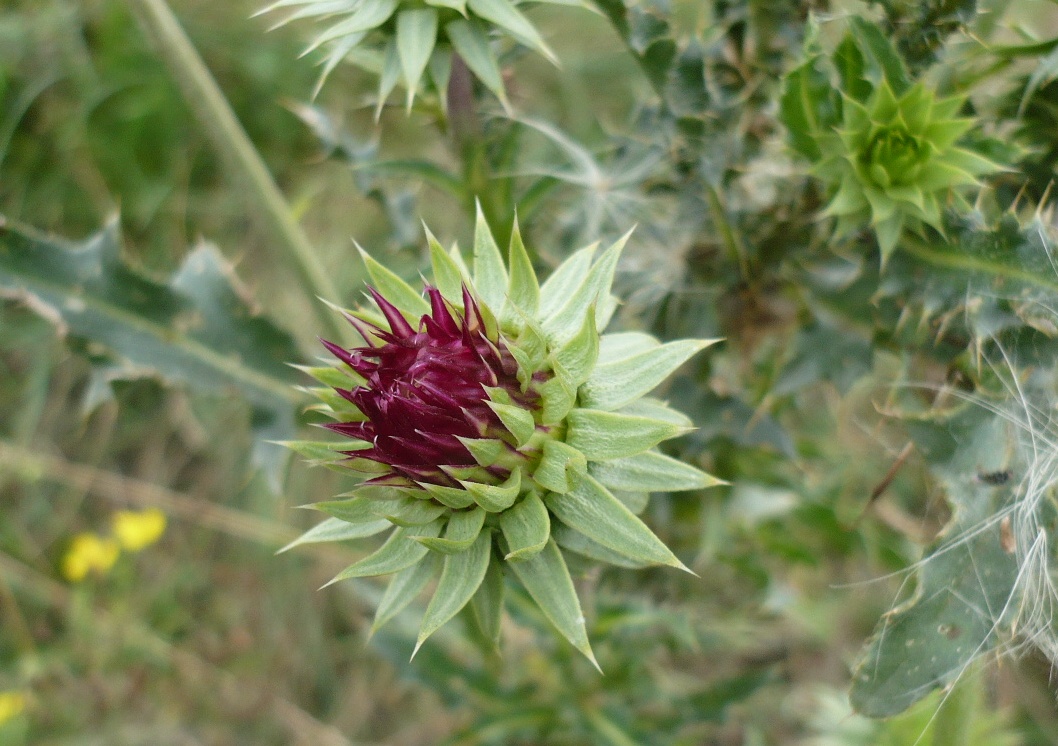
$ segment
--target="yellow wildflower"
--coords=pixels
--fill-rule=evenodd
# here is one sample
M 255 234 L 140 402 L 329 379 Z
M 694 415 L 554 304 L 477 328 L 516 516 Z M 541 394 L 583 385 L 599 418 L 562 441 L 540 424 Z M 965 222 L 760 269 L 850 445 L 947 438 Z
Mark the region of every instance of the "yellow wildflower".
M 113 534 L 124 549 L 131 552 L 137 552 L 156 542 L 164 533 L 166 526 L 166 517 L 159 509 L 149 509 L 141 512 L 131 511 L 120 511 L 115 514 L 112 521 Z
M 120 552 L 120 547 L 114 539 L 102 537 L 93 533 L 82 533 L 74 537 L 62 560 L 62 573 L 66 579 L 72 582 L 78 582 L 84 579 L 90 572 L 105 573 L 115 564 Z
M 16 691 L 2 691 L 0 694 L 0 726 L 15 718 L 25 710 L 26 698 L 22 692 Z

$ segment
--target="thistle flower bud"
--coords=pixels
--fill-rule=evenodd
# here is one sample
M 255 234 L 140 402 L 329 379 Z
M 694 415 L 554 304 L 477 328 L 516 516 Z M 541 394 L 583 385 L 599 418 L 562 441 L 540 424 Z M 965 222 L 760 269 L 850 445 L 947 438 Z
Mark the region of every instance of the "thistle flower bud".
M 963 193 L 969 187 L 979 186 L 979 177 L 1004 168 L 965 143 L 957 145 L 976 125 L 976 119 L 958 116 L 966 100 L 964 96 L 939 97 L 921 82 L 913 82 L 897 50 L 879 27 L 855 14 L 848 19 L 849 31 L 829 56 L 824 53 L 818 27 L 811 22 L 805 32 L 805 62 L 787 74 L 779 115 L 789 131 L 791 146 L 813 162 L 813 173 L 824 182 L 831 198 L 823 214 L 837 218 L 836 234 L 845 236 L 869 226 L 876 235 L 883 265 L 894 251 L 905 229 L 921 233 L 927 225 L 944 232 L 942 211 L 951 204 L 970 210 Z M 994 141 L 988 147 L 993 151 L 999 149 Z
M 343 571 L 334 580 L 396 573 L 375 615 L 375 629 L 411 602 L 441 568 L 439 580 L 422 622 L 419 644 L 470 602 L 484 632 L 498 642 L 504 573 L 509 569 L 560 632 L 591 659 L 583 615 L 561 550 L 625 566 L 667 565 L 687 569 L 635 514 L 644 508 L 650 490 L 698 490 L 718 483 L 713 477 L 654 450 L 659 443 L 687 432 L 690 420 L 661 401 L 645 396 L 695 353 L 716 340 L 685 340 L 662 344 L 643 332 L 601 334 L 617 305 L 609 290 L 625 238 L 594 259 L 594 246 L 573 254 L 541 288 L 516 227 L 510 246 L 508 267 L 479 211 L 471 271 L 457 250 L 447 252 L 430 236 L 433 283 L 425 286 L 425 297 L 366 255 L 372 306 L 345 314 L 364 341 L 352 350 L 324 341 L 339 366 L 308 369 L 326 388 L 318 389 L 324 411 L 336 420 L 325 427 L 348 439 L 343 444 L 293 443 L 294 448 L 357 476 L 361 485 L 344 499 L 316 504 L 333 518 L 302 539 L 362 537 L 392 528 L 389 538 L 378 550 Z
M 977 177 L 997 170 L 1001 167 L 973 151 L 954 145 L 975 123 L 972 119 L 955 117 L 963 102 L 961 98 L 938 99 L 921 84 L 915 84 L 897 98 L 888 82 L 883 80 L 863 103 L 846 96 L 842 103 L 843 120 L 837 134 L 829 137 L 830 147 L 821 148 L 828 155 L 815 167 L 816 174 L 835 184 L 837 189 L 824 213 L 839 217 L 839 232 L 845 232 L 866 222 L 874 228 L 884 260 L 892 253 L 904 228 L 926 224 L 943 231 L 941 210 L 945 200 L 956 188 L 978 185 Z

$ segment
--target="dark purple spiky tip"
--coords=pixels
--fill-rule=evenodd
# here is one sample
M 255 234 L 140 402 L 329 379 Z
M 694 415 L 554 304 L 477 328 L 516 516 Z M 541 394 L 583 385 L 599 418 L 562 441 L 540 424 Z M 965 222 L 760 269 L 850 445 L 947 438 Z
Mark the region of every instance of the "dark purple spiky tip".
M 357 407 L 367 420 L 327 424 L 332 431 L 371 444 L 367 449 L 343 451 L 352 467 L 361 458 L 390 468 L 372 479 L 371 483 L 413 487 L 418 481 L 454 487 L 459 484 L 440 467 L 476 467 L 476 460 L 459 438 L 509 438 L 500 420 L 489 406 L 485 387 L 503 388 L 516 404 L 532 409 L 539 397 L 534 391 L 522 392 L 517 376 L 518 366 L 498 331 L 490 339 L 481 309 L 467 288 L 463 288 L 463 313 L 451 305 L 434 286 L 426 286 L 432 312 L 422 316 L 416 330 L 399 310 L 371 287 L 370 292 L 389 324 L 388 330 L 352 316 L 347 316 L 369 346 L 348 349 L 321 339 L 329 351 L 367 381 L 351 390 L 337 388 L 337 393 Z

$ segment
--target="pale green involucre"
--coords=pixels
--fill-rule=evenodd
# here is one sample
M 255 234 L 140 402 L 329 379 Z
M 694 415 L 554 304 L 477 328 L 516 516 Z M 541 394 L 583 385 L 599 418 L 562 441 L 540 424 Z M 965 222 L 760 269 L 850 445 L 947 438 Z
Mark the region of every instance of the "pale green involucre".
M 429 235 L 434 285 L 457 316 L 466 314 L 464 286 L 479 305 L 489 343 L 508 350 L 518 367 L 504 386 L 482 386 L 479 397 L 496 417 L 476 438 L 459 437 L 473 466 L 443 466 L 444 477 L 415 482 L 387 473 L 386 465 L 354 456 L 373 444 L 356 441 L 288 443 L 309 459 L 373 482 L 315 507 L 331 517 L 294 543 L 364 537 L 394 527 L 381 547 L 339 574 L 335 580 L 395 573 L 375 616 L 375 630 L 436 581 L 421 627 L 419 644 L 468 605 L 487 639 L 498 641 L 505 578 L 519 582 L 558 631 L 594 663 L 584 618 L 563 553 L 567 552 L 627 567 L 662 565 L 687 569 L 639 517 L 652 490 L 700 490 L 720 483 L 703 471 L 659 453 L 656 446 L 691 429 L 689 418 L 647 395 L 693 355 L 717 340 L 686 340 L 664 344 L 644 332 L 603 333 L 617 305 L 610 288 L 626 237 L 596 256 L 595 246 L 576 252 L 540 286 L 516 226 L 506 262 L 479 212 L 470 267 L 455 247 L 448 252 Z M 345 365 L 305 369 L 321 383 L 315 408 L 341 423 L 364 421 L 367 416 L 336 390 L 371 385 Z M 364 256 L 374 289 L 398 308 L 414 329 L 430 308 L 417 292 L 380 264 Z M 351 312 L 354 317 L 373 323 L 382 321 L 376 307 Z
M 406 106 L 410 108 L 417 94 L 424 90 L 433 91 L 444 108 L 454 53 L 458 54 L 473 74 L 508 107 L 499 61 L 492 37 L 504 36 L 539 53 L 557 64 L 557 59 L 536 28 L 524 14 L 524 6 L 538 4 L 583 6 L 580 0 L 439 0 L 278 0 L 258 13 L 285 12 L 277 26 L 305 19 L 313 20 L 323 27 L 310 44 L 306 53 L 321 49 L 324 53 L 317 91 L 340 62 L 348 60 L 379 76 L 378 112 L 399 83 L 406 91 Z

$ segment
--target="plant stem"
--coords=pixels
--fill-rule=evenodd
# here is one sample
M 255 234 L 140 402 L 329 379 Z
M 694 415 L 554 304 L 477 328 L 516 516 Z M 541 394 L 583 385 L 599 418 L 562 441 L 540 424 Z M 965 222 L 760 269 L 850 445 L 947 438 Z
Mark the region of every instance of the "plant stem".
M 283 255 L 297 275 L 309 295 L 336 302 L 340 299 L 337 290 L 304 233 L 292 217 L 290 209 L 261 158 L 208 69 L 164 0 L 128 0 L 131 7 L 167 65 L 213 146 L 224 160 L 232 176 L 242 182 L 247 200 L 260 222 L 284 247 Z M 339 339 L 347 337 L 349 332 L 325 306 L 312 297 L 312 305 L 327 333 Z
M 747 252 L 739 237 L 731 225 L 717 188 L 711 184 L 706 186 L 706 194 L 714 224 L 719 228 L 725 246 L 731 259 L 737 262 L 743 279 L 748 281 L 750 276 Z
M 491 189 L 491 177 L 481 121 L 477 109 L 473 78 L 467 65 L 457 53 L 452 55 L 452 67 L 447 94 L 450 132 L 452 143 L 463 164 L 463 180 L 468 196 L 466 208 L 472 219 L 476 211 L 475 202 L 480 203 L 483 214 L 497 240 L 503 245 L 509 238 L 512 222 L 508 215 L 507 204 L 499 190 Z

